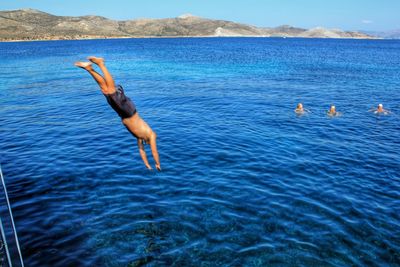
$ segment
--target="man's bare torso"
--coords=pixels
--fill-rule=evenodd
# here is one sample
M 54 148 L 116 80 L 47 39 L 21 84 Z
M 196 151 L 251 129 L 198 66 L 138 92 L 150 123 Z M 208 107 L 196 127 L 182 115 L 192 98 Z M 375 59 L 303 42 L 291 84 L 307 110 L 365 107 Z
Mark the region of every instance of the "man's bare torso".
M 146 122 L 140 117 L 138 113 L 136 113 L 136 114 L 129 118 L 123 119 L 122 122 L 129 131 L 137 138 L 146 141 L 146 143 L 149 143 L 150 138 L 153 132 Z

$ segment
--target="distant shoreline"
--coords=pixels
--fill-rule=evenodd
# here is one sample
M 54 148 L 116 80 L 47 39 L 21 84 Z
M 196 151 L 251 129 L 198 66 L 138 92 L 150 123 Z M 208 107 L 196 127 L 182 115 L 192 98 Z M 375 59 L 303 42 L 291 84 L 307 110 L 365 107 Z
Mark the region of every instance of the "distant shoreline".
M 42 41 L 51 40 L 122 39 L 129 38 L 133 39 L 156 38 L 222 38 L 226 37 L 239 38 L 269 38 L 273 37 L 282 38 L 315 38 L 348 39 L 379 39 L 379 37 L 355 31 L 347 31 L 339 29 L 330 29 L 318 26 L 310 29 L 295 27 L 288 25 L 283 25 L 276 27 L 259 27 L 230 21 L 204 18 L 187 14 L 173 18 L 153 19 L 115 20 L 93 15 L 75 17 L 54 15 L 34 9 L 21 9 L 23 10 L 0 11 L 0 21 L 2 28 L 0 35 L 0 42 Z
M 23 42 L 31 42 L 54 41 L 71 41 L 94 40 L 106 40 L 111 39 L 109 40 L 120 39 L 183 39 L 188 38 L 186 39 L 193 38 L 266 38 L 289 39 L 324 39 L 347 40 L 396 40 L 398 39 L 377 38 L 379 37 L 373 38 L 344 38 L 346 37 L 341 38 L 321 37 L 305 37 L 289 36 L 285 37 L 279 36 L 148 36 L 128 37 L 124 36 L 122 37 L 104 37 L 82 38 L 63 38 L 41 39 L 26 39 L 4 40 L 0 40 L 0 43 Z

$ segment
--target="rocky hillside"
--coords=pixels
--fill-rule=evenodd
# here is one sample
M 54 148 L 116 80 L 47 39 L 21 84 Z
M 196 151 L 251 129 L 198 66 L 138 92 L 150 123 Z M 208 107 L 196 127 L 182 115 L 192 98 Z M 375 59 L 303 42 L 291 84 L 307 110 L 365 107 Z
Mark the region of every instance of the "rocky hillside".
M 317 28 L 308 30 L 289 26 L 282 26 L 274 28 L 260 28 L 249 25 L 242 24 L 221 20 L 214 20 L 198 17 L 188 14 L 176 18 L 158 19 L 143 19 L 120 21 L 112 20 L 98 16 L 83 16 L 79 17 L 57 16 L 36 10 L 30 9 L 6 11 L 0 11 L 0 41 L 21 40 L 44 40 L 67 39 L 112 38 L 159 37 L 207 37 L 232 36 L 288 37 L 333 38 L 373 38 L 372 36 L 357 32 L 347 32 L 340 30 L 332 30 L 321 28 Z
M 400 39 L 400 29 L 395 29 L 397 30 L 383 31 L 379 31 L 381 32 L 375 31 L 376 32 L 370 31 L 368 31 L 362 32 L 368 35 L 375 36 L 382 38 L 389 39 Z

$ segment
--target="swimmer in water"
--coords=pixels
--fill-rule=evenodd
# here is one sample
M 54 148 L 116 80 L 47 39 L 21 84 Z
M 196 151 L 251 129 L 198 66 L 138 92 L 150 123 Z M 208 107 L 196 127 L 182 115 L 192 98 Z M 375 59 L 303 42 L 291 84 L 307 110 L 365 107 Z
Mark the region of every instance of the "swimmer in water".
M 391 112 L 388 110 L 384 109 L 382 104 L 378 104 L 378 105 L 377 109 L 371 109 L 370 111 L 375 113 L 373 114 L 386 115 L 387 115 Z
M 327 111 L 327 115 L 331 117 L 333 117 L 340 116 L 341 114 L 341 113 L 336 111 L 336 107 L 333 105 L 332 104 L 329 111 Z
M 298 103 L 298 104 L 295 110 L 294 111 L 296 114 L 301 115 L 305 114 L 306 113 L 310 112 L 309 110 L 304 108 L 302 103 Z
M 155 161 L 155 166 L 157 170 L 161 171 L 159 156 L 156 143 L 157 135 L 139 115 L 133 102 L 125 94 L 122 86 L 115 84 L 113 79 L 106 67 L 103 58 L 93 57 L 88 57 L 89 62 L 76 62 L 75 66 L 79 67 L 87 71 L 94 79 L 97 83 L 110 106 L 115 110 L 122 120 L 122 123 L 133 136 L 137 139 L 137 143 L 141 157 L 145 165 L 148 169 L 152 169 L 148 161 L 144 147 L 145 143 L 150 145 L 152 154 Z M 92 66 L 92 63 L 96 64 L 100 68 L 104 75 L 104 77 L 94 70 Z

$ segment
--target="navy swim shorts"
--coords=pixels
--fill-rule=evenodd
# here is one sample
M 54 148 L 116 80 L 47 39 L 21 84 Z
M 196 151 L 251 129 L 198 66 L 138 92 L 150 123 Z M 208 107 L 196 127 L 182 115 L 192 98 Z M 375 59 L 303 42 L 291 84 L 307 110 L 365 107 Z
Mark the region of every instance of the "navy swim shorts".
M 110 105 L 118 114 L 122 119 L 129 118 L 131 117 L 137 112 L 135 104 L 131 101 L 131 99 L 124 94 L 124 91 L 121 85 L 117 85 L 116 88 L 116 92 L 115 92 L 111 94 L 104 94 L 105 98 L 106 97 L 107 101 Z

